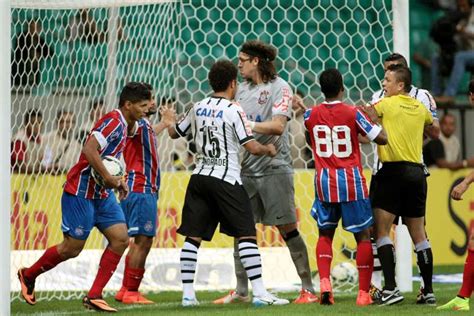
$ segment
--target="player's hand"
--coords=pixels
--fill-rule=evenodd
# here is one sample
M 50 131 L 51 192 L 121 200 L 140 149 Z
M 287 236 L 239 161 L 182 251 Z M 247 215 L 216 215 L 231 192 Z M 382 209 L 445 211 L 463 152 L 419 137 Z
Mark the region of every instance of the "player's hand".
M 275 148 L 274 144 L 268 144 L 266 145 L 268 150 L 268 151 L 267 155 L 271 157 L 272 157 L 276 156 L 277 152 L 276 147 Z
M 379 118 L 377 113 L 374 107 L 374 106 L 369 105 L 371 106 L 367 106 L 361 107 L 361 110 L 371 119 L 373 123 L 377 123 L 379 122 Z
M 292 100 L 292 110 L 297 114 L 305 112 L 307 109 L 307 108 L 304 104 L 302 97 L 297 94 L 294 94 Z
M 174 125 L 176 121 L 176 112 L 174 108 L 173 109 L 171 105 L 169 106 L 161 106 L 159 109 L 159 110 L 161 117 L 161 122 L 167 127 Z
M 120 180 L 120 184 L 117 189 L 119 193 L 119 199 L 122 200 L 126 198 L 128 196 L 129 192 L 129 188 L 126 182 L 122 179 Z
M 108 176 L 104 178 L 104 187 L 108 189 L 118 189 L 120 186 L 122 181 L 122 177 L 120 176 L 116 176 L 108 175 Z
M 467 190 L 468 186 L 464 181 L 455 186 L 451 192 L 451 197 L 455 200 L 462 200 L 462 196 L 465 191 Z

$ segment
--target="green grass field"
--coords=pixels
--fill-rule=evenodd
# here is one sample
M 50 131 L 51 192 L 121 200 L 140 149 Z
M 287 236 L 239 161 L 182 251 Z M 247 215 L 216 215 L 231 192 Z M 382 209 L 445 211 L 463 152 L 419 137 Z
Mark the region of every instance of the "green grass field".
M 280 315 L 375 315 L 443 315 L 451 314 L 455 312 L 444 312 L 436 311 L 434 307 L 426 306 L 416 306 L 415 300 L 419 284 L 414 283 L 414 293 L 404 293 L 405 299 L 402 303 L 393 306 L 383 307 L 376 306 L 358 307 L 355 304 L 356 293 L 335 293 L 336 304 L 332 306 L 322 306 L 318 304 L 308 305 L 295 305 L 262 307 L 258 308 L 254 307 L 250 304 L 239 304 L 223 306 L 212 305 L 212 300 L 224 294 L 224 292 L 198 292 L 197 296 L 202 304 L 196 308 L 182 308 L 180 304 L 181 292 L 163 292 L 155 294 L 150 294 L 146 296 L 157 303 L 149 306 L 125 305 L 115 302 L 111 296 L 105 298 L 108 302 L 119 310 L 120 314 L 145 316 L 146 315 L 209 315 L 213 314 L 224 315 L 269 315 L 273 316 Z M 11 305 L 12 315 L 89 315 L 93 312 L 84 310 L 80 301 L 75 299 L 68 301 L 53 300 L 49 302 L 41 301 L 34 306 L 29 306 L 25 302 L 16 300 Z M 443 304 L 455 296 L 461 284 L 439 284 L 435 283 L 434 287 L 438 305 Z M 438 267 L 435 272 L 440 273 L 461 272 L 463 267 Z M 280 293 L 279 296 L 291 299 L 295 299 L 296 293 Z M 474 305 L 471 301 L 471 308 L 474 312 Z M 462 313 L 467 315 L 470 313 Z

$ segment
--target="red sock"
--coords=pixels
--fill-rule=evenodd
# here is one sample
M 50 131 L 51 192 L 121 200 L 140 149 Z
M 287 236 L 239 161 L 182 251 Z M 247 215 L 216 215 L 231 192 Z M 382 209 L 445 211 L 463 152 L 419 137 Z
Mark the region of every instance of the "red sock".
M 138 291 L 139 287 L 145 271 L 145 269 L 137 268 L 131 268 L 129 267 L 125 276 L 127 280 L 127 287 L 129 291 Z
M 372 246 L 370 240 L 365 240 L 358 243 L 357 247 L 356 262 L 359 274 L 359 290 L 364 290 L 362 291 L 368 292 L 370 288 L 371 279 L 373 270 L 373 253 Z
M 121 255 L 114 253 L 110 248 L 106 248 L 102 256 L 99 264 L 99 268 L 95 279 L 93 284 L 88 294 L 89 298 L 97 298 L 102 296 L 103 289 L 108 282 L 112 276 L 120 260 Z
M 320 278 L 321 279 L 330 277 L 330 268 L 333 256 L 332 251 L 332 239 L 325 236 L 321 236 L 318 240 L 316 250 L 317 265 L 318 267 Z
M 60 263 L 64 261 L 60 256 L 57 250 L 57 246 L 54 246 L 47 249 L 41 257 L 29 268 L 24 271 L 24 277 L 30 280 L 35 280 L 37 276 L 45 272 L 50 270 Z
M 474 250 L 468 249 L 468 254 L 465 263 L 463 275 L 463 281 L 462 286 L 458 294 L 458 295 L 466 298 L 470 298 L 471 294 L 474 289 Z
M 122 287 L 127 288 L 128 290 L 127 279 L 127 272 L 129 268 L 129 256 L 127 255 L 125 259 L 125 266 L 123 276 Z

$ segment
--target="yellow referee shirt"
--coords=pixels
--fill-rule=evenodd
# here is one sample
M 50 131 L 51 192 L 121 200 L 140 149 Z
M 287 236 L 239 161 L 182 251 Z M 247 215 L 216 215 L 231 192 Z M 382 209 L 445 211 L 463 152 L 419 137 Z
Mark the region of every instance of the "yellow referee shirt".
M 381 119 L 381 123 L 385 130 L 388 136 L 388 145 L 378 146 L 378 151 L 379 159 L 383 162 L 398 162 L 403 161 L 417 163 L 421 163 L 424 126 L 432 124 L 433 119 L 431 114 L 421 102 L 407 95 L 398 95 L 390 97 L 386 97 L 374 105 L 376 111 Z

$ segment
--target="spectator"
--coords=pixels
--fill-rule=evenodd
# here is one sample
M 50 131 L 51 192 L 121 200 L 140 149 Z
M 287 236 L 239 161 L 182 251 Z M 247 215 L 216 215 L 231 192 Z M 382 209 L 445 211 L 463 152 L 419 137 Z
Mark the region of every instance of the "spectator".
M 17 36 L 15 43 L 13 46 L 14 54 L 12 64 L 12 84 L 15 86 L 34 86 L 39 83 L 40 75 L 40 66 L 42 59 L 53 55 L 53 51 L 46 43 L 44 39 L 40 34 L 42 29 L 41 22 L 36 20 L 32 20 L 28 23 L 28 27 Z
M 65 173 L 77 162 L 81 149 L 81 144 L 74 138 L 75 116 L 71 111 L 60 110 L 57 114 L 57 129 L 45 134 L 43 138 L 44 149 L 43 166 L 56 173 Z
M 97 26 L 96 20 L 93 15 L 89 9 L 81 9 L 69 22 L 68 34 L 69 40 L 74 41 L 79 40 L 85 43 L 92 45 L 100 43 L 103 43 L 107 41 L 107 30 L 100 30 Z M 122 40 L 123 34 L 121 24 L 119 19 L 118 21 L 118 40 Z
M 11 166 L 13 172 L 31 174 L 40 173 L 46 170 L 40 165 L 43 158 L 43 150 L 41 142 L 41 132 L 43 123 L 41 110 L 35 109 L 30 109 L 24 114 L 23 126 L 14 136 L 11 143 Z
M 87 121 L 85 121 L 81 128 L 81 129 L 76 137 L 80 144 L 84 144 L 87 137 L 90 131 L 90 130 L 93 126 L 94 122 L 97 122 L 101 117 L 105 115 L 105 105 L 104 100 L 100 99 L 98 100 L 92 101 L 89 106 L 89 117 Z
M 447 113 L 441 118 L 440 123 L 440 127 L 441 131 L 439 139 L 441 140 L 445 152 L 446 160 L 449 162 L 456 162 L 461 160 L 461 149 L 459 140 L 455 134 L 456 128 L 456 119 L 454 115 Z

